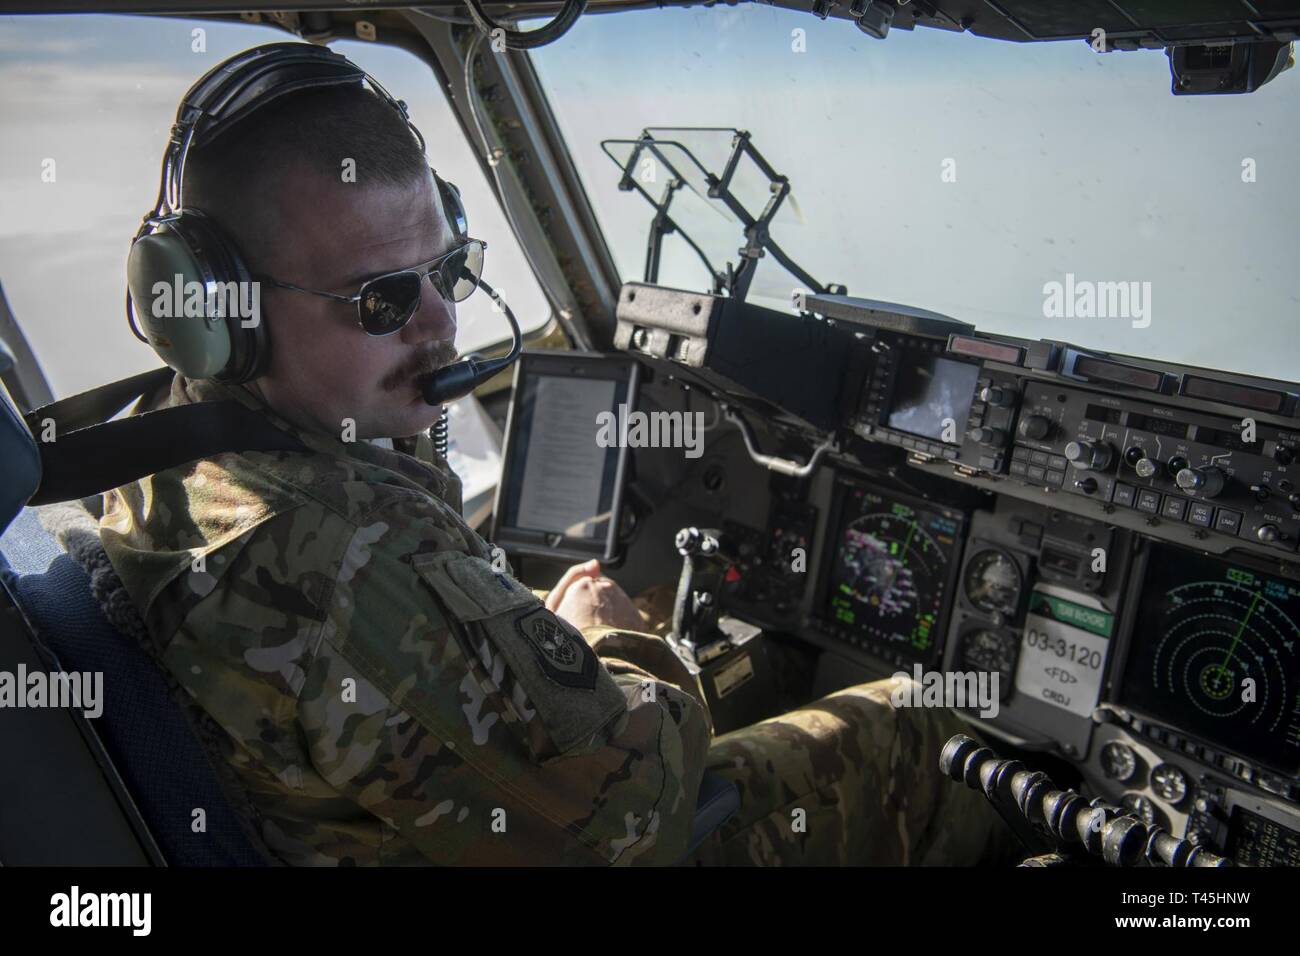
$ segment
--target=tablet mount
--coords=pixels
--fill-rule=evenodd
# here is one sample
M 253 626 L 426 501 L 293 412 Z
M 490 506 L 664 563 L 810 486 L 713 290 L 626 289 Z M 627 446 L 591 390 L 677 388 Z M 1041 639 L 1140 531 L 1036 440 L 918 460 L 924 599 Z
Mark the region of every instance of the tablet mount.
M 697 255 L 710 275 L 712 293 L 741 301 L 746 298 L 760 258 L 769 252 L 809 293 L 847 294 L 845 286 L 823 286 L 791 259 L 771 237 L 771 223 L 780 210 L 794 208 L 789 178 L 776 172 L 754 146 L 750 132 L 731 128 L 684 127 L 680 128 L 645 128 L 637 139 L 611 139 L 602 141 L 601 148 L 622 171 L 618 189 L 638 192 L 655 210 L 648 237 L 644 281 L 652 285 L 658 283 L 664 237 L 677 232 Z M 724 270 L 717 269 L 699 244 L 668 212 L 676 193 L 687 188 L 730 220 L 740 224 L 745 242 L 739 250 L 739 266 L 726 261 Z M 656 181 L 655 166 L 662 166 L 670 175 L 658 200 L 641 183 Z M 695 154 L 702 151 L 726 157 L 719 172 L 711 171 Z

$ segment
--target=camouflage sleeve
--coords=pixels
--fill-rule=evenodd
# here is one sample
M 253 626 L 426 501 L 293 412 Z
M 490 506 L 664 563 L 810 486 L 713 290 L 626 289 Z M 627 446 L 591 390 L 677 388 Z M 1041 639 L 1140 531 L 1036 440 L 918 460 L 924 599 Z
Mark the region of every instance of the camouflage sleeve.
M 320 641 L 298 703 L 298 721 L 314 765 L 330 786 L 377 817 L 392 833 L 394 858 L 408 845 L 426 860 L 445 864 L 676 863 L 685 853 L 708 741 L 707 721 L 697 701 L 673 685 L 638 674 L 612 675 L 577 631 L 550 612 L 527 588 L 461 547 L 475 550 L 428 501 L 411 498 L 388 505 L 359 522 L 344 551 Z
M 638 681 L 653 679 L 676 686 L 692 696 L 703 709 L 707 706 L 697 678 L 663 638 L 652 634 L 631 631 L 615 627 L 602 626 L 585 628 L 583 635 L 607 669 L 616 677 L 628 676 Z

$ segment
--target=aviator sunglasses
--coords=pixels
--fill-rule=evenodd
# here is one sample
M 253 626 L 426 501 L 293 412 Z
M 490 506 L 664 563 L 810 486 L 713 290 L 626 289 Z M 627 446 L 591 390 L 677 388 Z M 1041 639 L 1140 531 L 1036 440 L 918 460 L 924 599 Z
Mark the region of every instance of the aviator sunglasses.
M 253 277 L 278 288 L 325 297 L 339 302 L 356 304 L 359 324 L 368 335 L 385 336 L 400 330 L 416 312 L 421 300 L 421 282 L 427 276 L 436 290 L 447 302 L 456 303 L 463 301 L 477 288 L 482 274 L 486 242 L 476 239 L 469 239 L 458 247 L 436 258 L 410 268 L 378 276 L 364 281 L 356 295 L 348 296 L 301 287 L 263 275 Z

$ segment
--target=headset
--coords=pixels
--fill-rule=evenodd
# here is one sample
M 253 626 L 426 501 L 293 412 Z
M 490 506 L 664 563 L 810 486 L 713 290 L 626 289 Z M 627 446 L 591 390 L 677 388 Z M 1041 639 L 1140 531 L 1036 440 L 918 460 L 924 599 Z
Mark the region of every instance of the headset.
M 210 70 L 191 87 L 180 103 L 163 160 L 158 198 L 133 239 L 127 262 L 127 319 L 134 335 L 151 346 L 170 367 L 186 377 L 238 384 L 258 377 L 267 367 L 270 345 L 265 322 L 246 324 L 239 314 L 225 315 L 220 300 L 204 296 L 203 317 L 155 316 L 153 290 L 160 281 L 171 288 L 179 275 L 186 289 L 195 281 L 205 290 L 226 287 L 213 284 L 252 282 L 251 275 L 234 243 L 207 213 L 184 205 L 183 182 L 186 160 L 192 146 L 202 146 L 268 103 L 299 91 L 367 83 L 380 99 L 399 112 L 424 153 L 425 140 L 410 119 L 406 103 L 391 96 L 374 78 L 338 52 L 309 43 L 283 42 L 263 45 L 237 54 Z M 428 404 L 441 404 L 466 393 L 516 358 L 523 343 L 513 314 L 505 307 L 515 340 L 509 355 L 500 359 L 467 358 L 420 380 Z M 431 167 L 446 219 L 459 240 L 468 237 L 467 215 L 457 187 L 443 180 Z M 480 283 L 500 303 L 500 299 L 486 283 Z

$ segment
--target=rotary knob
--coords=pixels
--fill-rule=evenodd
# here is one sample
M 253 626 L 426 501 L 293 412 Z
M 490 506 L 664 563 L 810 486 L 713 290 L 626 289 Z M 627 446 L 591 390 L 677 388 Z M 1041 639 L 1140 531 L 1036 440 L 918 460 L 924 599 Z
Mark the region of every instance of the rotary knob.
M 1160 471 L 1161 465 L 1151 458 L 1143 457 L 1137 461 L 1134 467 L 1136 472 L 1139 477 L 1146 479 L 1153 477 Z
M 1220 469 L 1213 466 L 1196 467 L 1185 467 L 1178 471 L 1175 477 L 1176 485 L 1185 492 L 1197 494 L 1206 498 L 1214 498 L 1222 492 L 1226 483 L 1226 474 Z
M 969 430 L 967 434 L 972 441 L 989 446 L 1000 447 L 1005 443 L 1005 433 L 1000 429 L 987 426 L 980 426 Z
M 1273 543 L 1280 539 L 1280 532 L 1276 525 L 1270 524 L 1264 524 L 1259 526 L 1256 532 L 1256 536 L 1258 540 L 1264 543 Z
M 1017 394 L 1014 390 L 995 386 L 986 386 L 978 393 L 981 401 L 996 407 L 1007 407 L 1013 404 Z
M 1077 468 L 1084 470 L 1091 470 L 1102 471 L 1108 468 L 1114 456 L 1113 450 L 1108 443 L 1084 439 L 1069 442 L 1064 449 L 1064 456 Z
M 1022 417 L 1018 427 L 1018 434 L 1024 438 L 1037 441 L 1045 439 L 1051 432 L 1052 423 L 1050 419 L 1042 415 L 1033 414 Z

